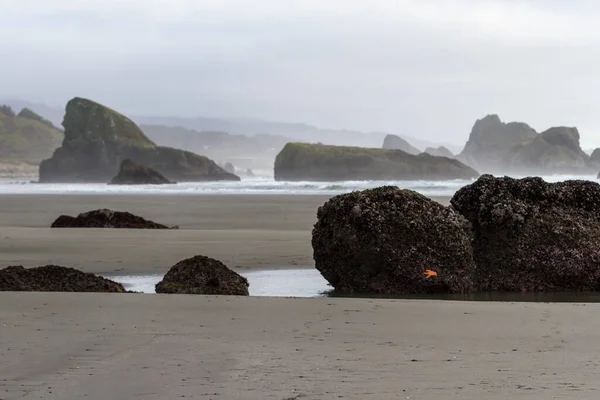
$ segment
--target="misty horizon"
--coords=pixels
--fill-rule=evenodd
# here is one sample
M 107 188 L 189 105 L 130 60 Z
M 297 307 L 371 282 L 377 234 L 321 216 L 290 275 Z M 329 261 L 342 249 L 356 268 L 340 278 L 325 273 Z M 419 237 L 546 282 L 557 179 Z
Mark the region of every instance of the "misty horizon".
M 441 143 L 465 144 L 475 120 L 494 113 L 504 121 L 523 121 L 539 132 L 554 126 L 578 127 L 583 148 L 600 147 L 600 121 L 593 105 L 600 102 L 599 82 L 596 77 L 600 31 L 600 5 L 590 1 L 495 0 L 484 2 L 469 0 L 376 1 L 367 5 L 357 1 L 309 2 L 260 0 L 250 9 L 240 0 L 215 1 L 155 0 L 149 2 L 89 1 L 85 2 L 25 0 L 8 0 L 0 32 L 12 39 L 0 45 L 4 57 L 12 62 L 0 64 L 3 99 L 19 99 L 61 108 L 73 96 L 89 98 L 131 116 L 163 116 L 189 118 L 230 118 L 302 123 L 321 128 L 391 133 Z

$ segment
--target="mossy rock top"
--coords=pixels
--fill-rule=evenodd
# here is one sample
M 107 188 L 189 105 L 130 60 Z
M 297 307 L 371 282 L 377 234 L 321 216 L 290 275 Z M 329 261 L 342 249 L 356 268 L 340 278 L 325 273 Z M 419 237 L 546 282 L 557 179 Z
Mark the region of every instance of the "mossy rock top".
M 457 160 L 434 156 L 424 153 L 417 155 L 412 155 L 400 150 L 394 150 L 301 143 L 288 143 L 277 156 L 275 162 L 275 180 L 335 181 L 348 180 L 421 180 L 472 179 L 480 176 L 475 170 Z

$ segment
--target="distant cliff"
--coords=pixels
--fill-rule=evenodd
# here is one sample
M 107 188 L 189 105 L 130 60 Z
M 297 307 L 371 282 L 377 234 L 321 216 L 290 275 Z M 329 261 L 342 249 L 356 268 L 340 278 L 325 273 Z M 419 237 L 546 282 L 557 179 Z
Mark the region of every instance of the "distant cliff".
M 417 155 L 412 155 L 400 150 L 392 150 L 299 143 L 288 143 L 277 156 L 275 162 L 275 180 L 299 181 L 303 180 L 312 181 L 371 180 L 422 180 L 470 179 L 480 176 L 475 170 L 458 161 L 444 157 L 437 157 L 424 153 Z
M 67 105 L 63 125 L 65 129 L 63 145 L 55 151 L 53 156 L 40 164 L 39 175 L 40 182 L 108 182 L 117 174 L 122 160 L 129 159 L 147 166 L 157 171 L 172 181 L 240 180 L 238 177 L 225 171 L 209 158 L 186 151 L 156 145 L 127 117 L 107 107 L 86 99 L 74 98 Z

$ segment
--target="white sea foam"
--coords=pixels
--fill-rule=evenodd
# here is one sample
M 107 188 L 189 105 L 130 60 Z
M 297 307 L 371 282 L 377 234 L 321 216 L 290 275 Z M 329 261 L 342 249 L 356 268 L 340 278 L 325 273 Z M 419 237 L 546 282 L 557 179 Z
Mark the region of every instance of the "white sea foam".
M 247 278 L 250 284 L 249 289 L 250 295 L 255 296 L 288 297 L 319 297 L 324 295 L 324 293 L 332 289 L 316 269 L 283 269 L 279 270 L 269 270 L 242 272 L 237 271 Z M 155 293 L 155 285 L 162 279 L 163 275 L 146 275 L 112 276 L 104 277 L 123 284 L 127 290 L 146 293 Z
M 253 178 L 235 182 L 189 182 L 170 185 L 144 185 L 124 186 L 101 184 L 39 184 L 16 180 L 0 182 L 0 194 L 154 194 L 158 195 L 165 194 L 197 195 L 228 194 L 234 195 L 243 194 L 256 194 L 261 195 L 272 194 L 313 195 L 317 194 L 331 195 L 372 188 L 385 185 L 391 185 L 406 189 L 410 189 L 429 196 L 452 196 L 459 188 L 473 182 L 468 180 L 426 181 L 352 181 L 330 182 L 286 182 L 276 181 L 272 178 Z M 594 176 L 578 176 L 557 175 L 542 177 L 548 181 L 553 182 L 571 179 L 577 179 L 596 180 Z

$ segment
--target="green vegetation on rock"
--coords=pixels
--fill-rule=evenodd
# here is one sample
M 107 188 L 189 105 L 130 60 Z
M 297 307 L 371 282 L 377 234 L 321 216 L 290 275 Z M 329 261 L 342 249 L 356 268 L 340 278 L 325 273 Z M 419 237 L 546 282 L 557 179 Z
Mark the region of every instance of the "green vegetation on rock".
M 40 182 L 109 182 L 118 171 L 122 160 L 128 159 L 154 169 L 172 181 L 193 181 L 238 180 L 240 178 L 225 171 L 209 158 L 185 151 L 157 145 L 145 136 L 136 124 L 125 116 L 107 107 L 86 99 L 75 98 L 68 102 L 63 124 L 65 131 L 63 144 L 50 159 L 44 160 L 40 165 Z
M 29 164 L 36 165 L 42 160 L 50 156 L 54 150 L 59 146 L 62 139 L 63 133 L 46 120 L 29 110 L 24 109 L 17 116 L 9 106 L 0 106 L 0 163 L 15 164 Z
M 40 122 L 47 126 L 51 128 L 57 128 L 50 121 L 44 118 L 37 114 L 33 111 L 28 108 L 23 108 L 18 115 L 20 117 Z
M 443 157 L 437 157 L 424 153 L 417 155 L 412 155 L 400 150 L 393 150 L 300 143 L 288 143 L 277 156 L 275 162 L 275 180 L 305 181 L 377 180 L 420 180 L 471 179 L 480 175 L 475 170 L 456 160 Z

